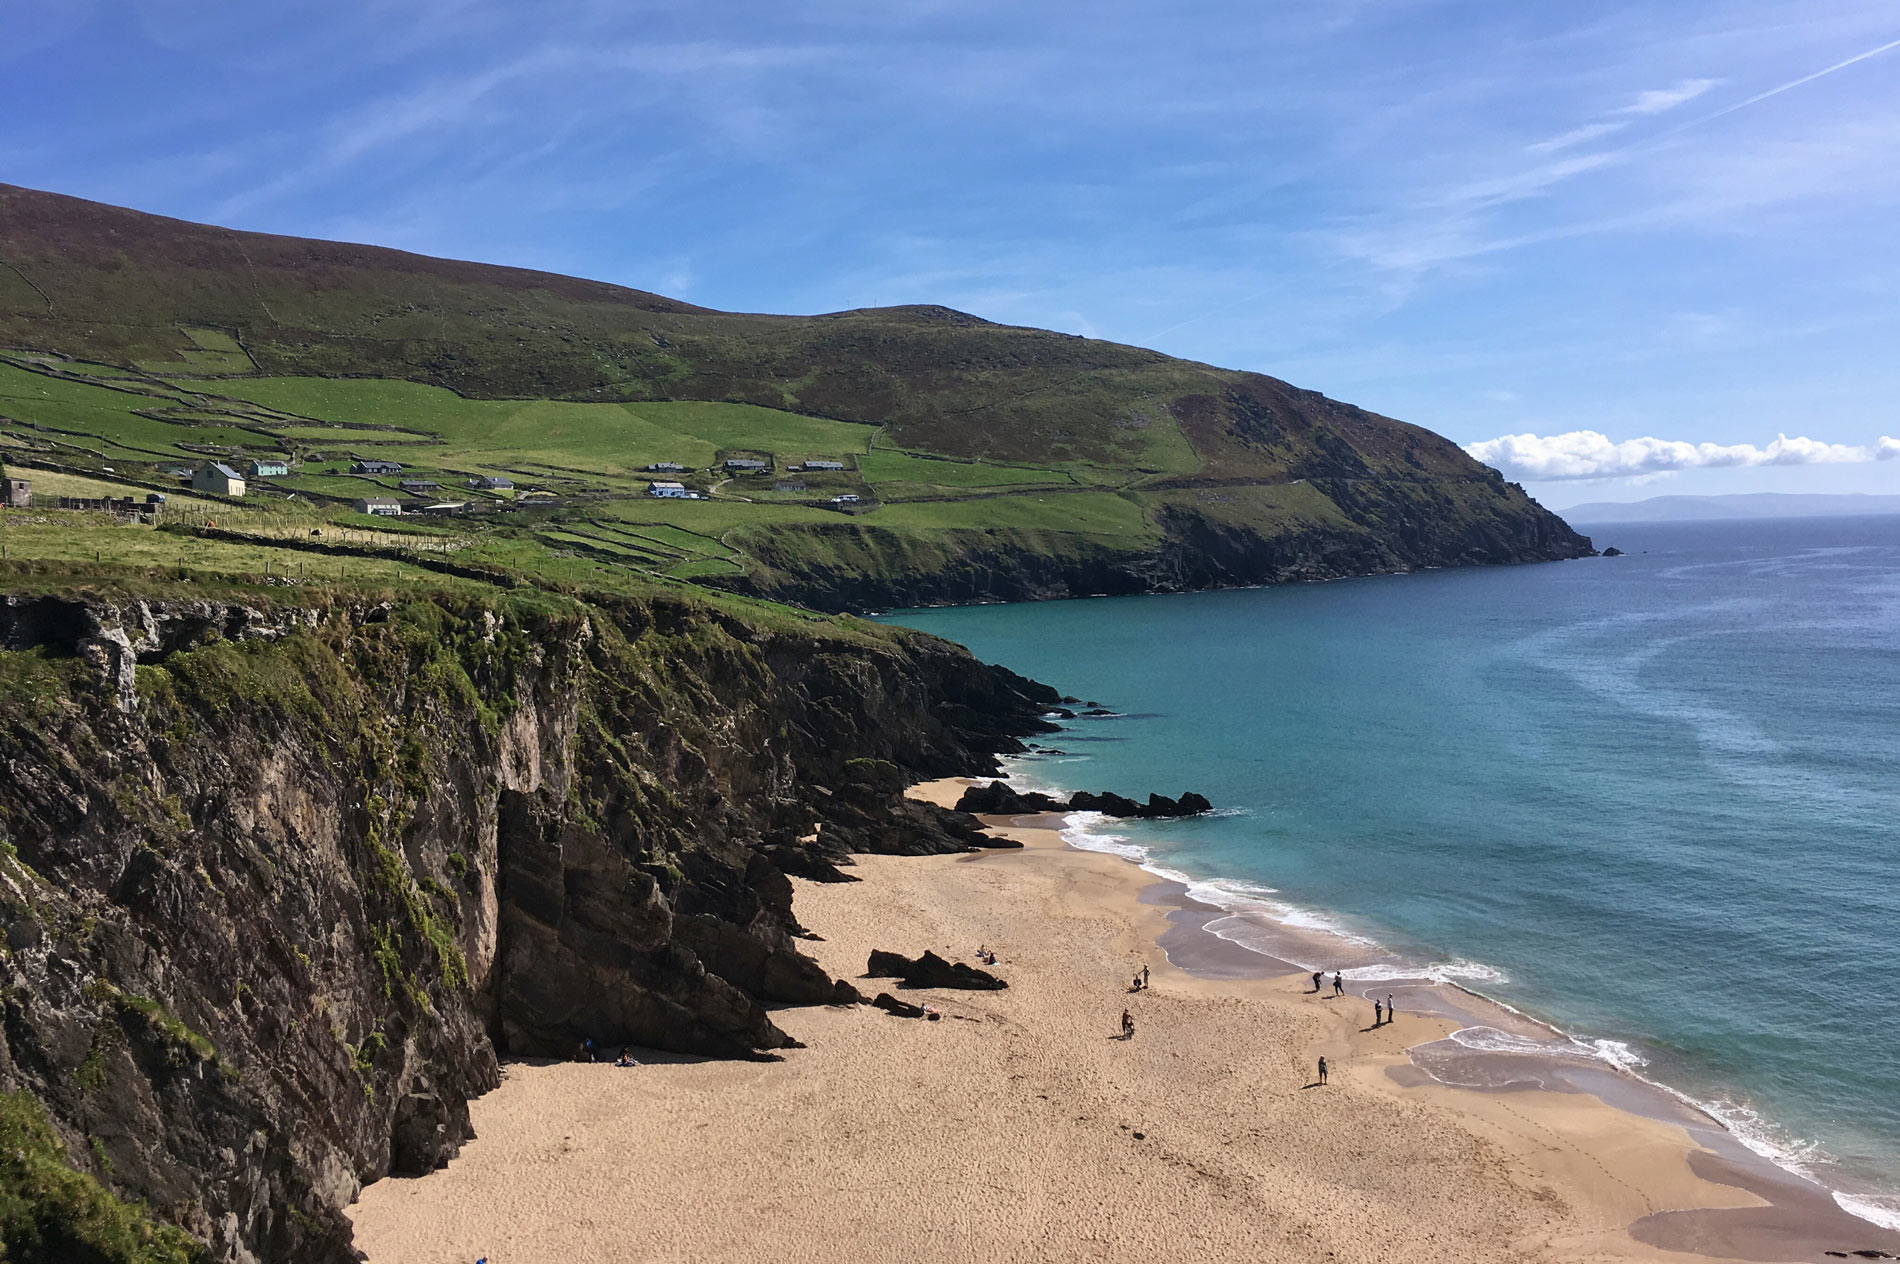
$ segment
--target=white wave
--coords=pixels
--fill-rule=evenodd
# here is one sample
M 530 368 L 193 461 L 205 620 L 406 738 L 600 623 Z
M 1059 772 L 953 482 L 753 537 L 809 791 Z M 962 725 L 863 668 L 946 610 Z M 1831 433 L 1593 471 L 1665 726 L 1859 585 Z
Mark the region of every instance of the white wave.
M 1546 1039 L 1520 1035 L 1485 1026 L 1460 1028 L 1452 1033 L 1450 1039 L 1460 1046 L 1475 1052 L 1534 1055 L 1548 1055 L 1562 1051 L 1561 1047 Z
M 1889 1230 L 1900 1231 L 1900 1200 L 1888 1200 L 1884 1203 L 1877 1203 L 1868 1199 L 1833 1190 L 1833 1197 L 1837 1204 L 1852 1215 Z
M 1064 842 L 1079 849 L 1114 854 L 1139 863 L 1146 860 L 1149 854 L 1146 848 L 1121 835 L 1099 831 L 1095 827 L 1113 819 L 1099 812 L 1085 811 L 1067 814 L 1063 819 L 1063 826 L 1059 833 Z
M 1343 970 L 1345 978 L 1357 981 L 1374 982 L 1424 979 L 1435 982 L 1457 985 L 1476 983 L 1499 985 L 1509 982 L 1508 976 L 1500 970 L 1487 964 L 1460 959 L 1444 962 L 1428 963 L 1384 962 Z M 1484 996 L 1467 987 L 1475 995 Z
M 1649 1060 L 1638 1052 L 1626 1042 L 1608 1039 L 1596 1039 L 1589 1042 L 1599 1057 L 1625 1071 L 1634 1072 L 1637 1068 L 1648 1065 Z

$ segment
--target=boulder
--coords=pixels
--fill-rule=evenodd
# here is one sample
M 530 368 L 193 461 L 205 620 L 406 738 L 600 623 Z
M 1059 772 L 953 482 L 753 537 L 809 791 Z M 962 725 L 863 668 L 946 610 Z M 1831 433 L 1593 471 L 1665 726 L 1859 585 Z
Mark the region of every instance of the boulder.
M 970 787 L 956 804 L 956 811 L 974 814 L 1022 814 L 1064 810 L 1065 803 L 1041 792 L 1020 792 L 1000 781 L 992 781 L 984 786 Z
M 928 950 L 915 960 L 888 951 L 872 950 L 867 967 L 867 977 L 895 977 L 902 980 L 904 986 L 912 988 L 938 988 L 968 990 L 999 990 L 1007 987 L 1007 983 L 985 971 L 960 963 L 953 963 Z
M 921 1018 L 924 1014 L 922 1007 L 898 1000 L 888 993 L 878 993 L 871 1003 L 875 1007 L 881 1009 L 894 1016 L 908 1018 Z

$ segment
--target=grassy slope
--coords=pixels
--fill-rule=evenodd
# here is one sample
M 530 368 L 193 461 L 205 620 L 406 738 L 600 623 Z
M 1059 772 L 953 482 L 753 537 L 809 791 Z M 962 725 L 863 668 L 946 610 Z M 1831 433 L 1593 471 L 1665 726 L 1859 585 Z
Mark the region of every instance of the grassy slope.
M 395 493 L 395 480 L 349 478 L 341 456 L 396 459 L 459 496 L 467 473 L 496 471 L 567 496 L 592 495 L 539 538 L 543 548 L 584 549 L 595 530 L 629 524 L 691 530 L 713 550 L 674 537 L 660 554 L 622 545 L 595 549 L 598 560 L 681 575 L 735 577 L 756 590 L 798 594 L 870 577 L 888 594 L 917 568 L 1021 566 L 1052 576 L 1117 557 L 1124 572 L 1173 552 L 1182 584 L 1411 565 L 1575 555 L 1584 543 L 1442 437 L 1254 374 L 1225 371 L 1131 347 L 990 323 L 940 308 L 895 308 L 796 318 L 713 312 L 623 287 L 365 247 L 238 233 L 0 185 L 0 348 L 1 446 L 93 471 L 229 454 L 322 453 L 280 486 L 324 499 Z M 667 459 L 702 471 L 740 452 L 772 458 L 774 471 L 718 485 L 716 501 L 679 504 L 646 499 L 641 465 Z M 817 505 L 844 492 L 883 504 L 850 519 Z M 789 476 L 787 464 L 820 457 L 844 461 L 844 472 Z

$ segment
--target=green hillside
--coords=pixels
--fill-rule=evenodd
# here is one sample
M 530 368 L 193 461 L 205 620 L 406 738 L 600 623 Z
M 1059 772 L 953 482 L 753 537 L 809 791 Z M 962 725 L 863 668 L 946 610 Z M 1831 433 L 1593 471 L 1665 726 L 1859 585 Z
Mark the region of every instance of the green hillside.
M 1222 370 L 1131 347 L 988 322 L 941 308 L 910 307 L 797 317 L 719 313 L 621 287 L 514 269 L 208 227 L 0 185 L 0 454 L 20 467 L 171 489 L 176 465 L 281 455 L 291 473 L 259 481 L 221 514 L 174 512 L 171 524 L 274 534 L 347 526 L 349 501 L 398 494 L 400 479 L 437 482 L 422 498 L 491 510 L 399 530 L 438 539 L 438 552 L 534 567 L 574 563 L 725 586 L 828 608 L 1186 588 L 1444 565 L 1577 557 L 1589 543 L 1439 435 L 1259 375 Z M 643 466 L 676 462 L 703 500 L 655 500 Z M 353 458 L 400 462 L 401 475 L 350 475 Z M 721 463 L 732 456 L 764 461 L 765 469 L 730 477 Z M 508 477 L 513 490 L 470 489 L 471 477 Z M 30 531 L 11 530 L 15 556 L 31 553 Z M 839 462 L 841 470 L 794 470 L 808 461 Z

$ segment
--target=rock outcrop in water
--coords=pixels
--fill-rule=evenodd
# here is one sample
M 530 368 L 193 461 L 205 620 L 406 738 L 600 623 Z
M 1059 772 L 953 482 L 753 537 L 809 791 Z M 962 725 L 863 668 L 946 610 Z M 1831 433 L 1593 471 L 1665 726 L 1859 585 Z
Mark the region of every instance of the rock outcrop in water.
M 907 780 L 967 771 L 1019 746 L 1055 695 L 930 637 L 788 616 L 773 624 L 679 597 L 594 605 L 539 593 L 382 601 L 259 593 L 238 602 L 12 596 L 0 604 L 0 1016 L 0 1132 L 17 1158 L 71 1182 L 34 1185 L 49 1258 L 129 1259 L 75 1237 L 77 1199 L 115 1208 L 153 1246 L 138 1258 L 187 1260 L 200 1248 L 145 1219 L 183 1227 L 214 1261 L 344 1262 L 354 1258 L 342 1209 L 365 1181 L 442 1165 L 469 1135 L 468 1099 L 497 1085 L 500 1055 L 570 1055 L 583 1040 L 754 1058 L 790 1043 L 766 1007 L 858 999 L 799 952 L 789 873 L 836 880 L 851 851 L 936 852 L 985 842 L 968 816 L 901 802 Z

